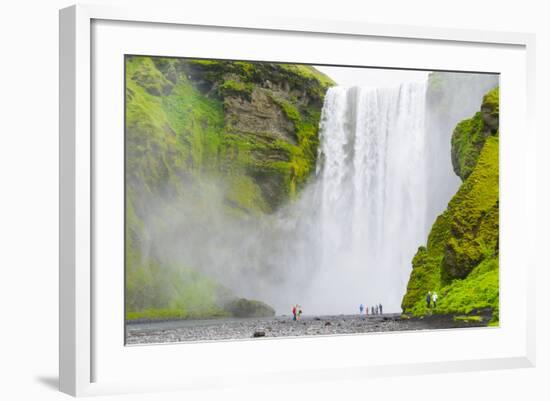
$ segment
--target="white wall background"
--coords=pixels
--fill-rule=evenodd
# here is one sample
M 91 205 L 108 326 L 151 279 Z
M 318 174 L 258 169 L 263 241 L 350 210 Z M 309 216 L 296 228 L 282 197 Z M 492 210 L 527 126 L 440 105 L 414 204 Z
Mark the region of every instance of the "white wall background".
M 27 0 L 18 2 L 3 1 L 0 7 L 0 42 L 1 46 L 0 79 L 0 223 L 0 398 L 7 400 L 55 400 L 69 398 L 57 392 L 58 309 L 58 60 L 58 9 L 73 3 L 65 0 Z M 537 113 L 540 117 L 535 125 L 538 135 L 538 208 L 537 325 L 537 367 L 532 369 L 374 379 L 357 382 L 330 382 L 290 386 L 284 383 L 275 383 L 271 388 L 254 388 L 186 394 L 173 393 L 108 397 L 103 399 L 153 400 L 192 399 L 256 400 L 309 399 L 323 400 L 380 399 L 435 400 L 492 399 L 496 400 L 519 399 L 540 400 L 549 398 L 550 356 L 548 345 L 550 337 L 548 310 L 550 277 L 545 251 L 548 246 L 550 165 L 547 114 L 548 104 L 544 89 L 549 90 L 550 58 L 550 30 L 544 1 L 463 0 L 452 2 L 437 0 L 364 1 L 276 0 L 255 2 L 242 0 L 162 1 L 149 1 L 157 7 L 172 3 L 190 10 L 208 10 L 225 15 L 245 13 L 256 7 L 255 13 L 343 20 L 364 20 L 368 22 L 530 32 L 537 33 Z M 125 0 L 96 0 L 97 3 L 133 3 Z

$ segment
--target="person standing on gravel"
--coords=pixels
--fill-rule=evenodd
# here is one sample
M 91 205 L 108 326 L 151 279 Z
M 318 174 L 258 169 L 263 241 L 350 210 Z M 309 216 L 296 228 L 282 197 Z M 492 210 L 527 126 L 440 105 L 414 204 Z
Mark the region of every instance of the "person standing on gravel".
M 361 315 L 362 315 L 364 307 L 363 304 L 360 304 L 359 308 L 360 314 Z
M 429 310 L 431 301 L 432 296 L 430 291 L 428 291 L 426 298 L 427 307 Z
M 383 307 L 381 303 L 380 302 L 379 307 L 380 314 L 383 314 Z
M 435 309 L 437 302 L 438 296 L 436 292 L 434 290 L 432 297 L 433 306 Z
M 293 320 L 294 321 L 298 320 L 297 319 L 297 315 L 296 317 L 297 308 L 295 304 L 292 308 Z

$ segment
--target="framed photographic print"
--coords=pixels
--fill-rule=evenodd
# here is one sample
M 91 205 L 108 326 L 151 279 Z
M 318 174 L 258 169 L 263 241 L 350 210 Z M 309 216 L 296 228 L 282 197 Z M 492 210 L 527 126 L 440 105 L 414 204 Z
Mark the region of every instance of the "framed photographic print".
M 529 123 L 533 107 L 533 39 L 532 35 L 349 23 L 268 19 L 227 20 L 139 9 L 116 9 L 100 6 L 76 6 L 60 11 L 60 204 L 60 390 L 74 395 L 198 388 L 274 380 L 302 380 L 530 366 L 534 363 L 533 290 L 529 245 L 533 220 L 534 186 L 533 139 Z M 289 361 L 289 353 L 303 356 Z

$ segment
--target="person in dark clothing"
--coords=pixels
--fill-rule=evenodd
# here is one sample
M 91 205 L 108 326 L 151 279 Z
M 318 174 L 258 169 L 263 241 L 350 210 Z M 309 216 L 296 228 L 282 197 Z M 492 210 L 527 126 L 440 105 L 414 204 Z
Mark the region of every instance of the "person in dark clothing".
M 383 314 L 383 309 L 382 304 L 379 304 L 380 315 L 381 314 Z
M 432 293 L 428 292 L 426 298 L 427 308 L 430 308 L 431 298 L 431 294 Z

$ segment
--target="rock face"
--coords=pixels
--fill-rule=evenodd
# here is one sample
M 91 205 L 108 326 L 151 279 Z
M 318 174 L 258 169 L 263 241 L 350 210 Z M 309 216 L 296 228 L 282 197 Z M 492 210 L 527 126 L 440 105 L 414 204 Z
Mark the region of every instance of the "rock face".
M 223 102 L 225 149 L 230 158 L 222 161 L 228 170 L 239 165 L 250 178 L 250 183 L 257 188 L 263 201 L 258 206 L 265 212 L 273 211 L 286 199 L 294 196 L 313 170 L 316 162 L 318 139 L 318 127 L 324 95 L 332 81 L 311 67 L 281 64 L 189 60 L 180 62 L 180 67 L 186 71 L 190 80 L 208 96 L 216 98 Z M 231 199 L 245 208 L 250 208 L 249 202 L 241 202 L 237 199 Z
M 243 298 L 239 298 L 231 301 L 224 305 L 224 308 L 231 316 L 243 318 L 254 317 L 271 317 L 275 315 L 275 310 L 268 305 L 260 301 L 255 300 L 251 300 Z
M 498 295 L 499 214 L 498 125 L 499 110 L 498 105 L 498 86 L 484 96 L 480 111 L 471 118 L 460 122 L 454 130 L 452 141 L 453 164 L 456 174 L 460 176 L 463 182 L 458 191 L 450 201 L 447 208 L 437 219 L 431 229 L 426 247 L 420 247 L 412 262 L 413 268 L 402 304 L 403 312 L 421 316 L 428 312 L 425 303 L 425 297 L 428 291 L 437 291 L 439 298 L 436 313 L 467 314 L 482 310 L 491 310 L 494 323 L 498 322 Z
M 235 133 L 246 135 L 252 135 L 261 136 L 274 140 L 283 140 L 296 145 L 298 142 L 294 125 L 286 116 L 281 108 L 273 100 L 269 91 L 261 88 L 254 88 L 248 96 L 243 96 L 235 95 L 231 96 L 227 95 L 224 102 L 226 118 L 226 127 Z
M 162 219 L 169 219 L 178 203 L 197 204 L 208 214 L 208 206 L 199 194 L 215 186 L 214 195 L 221 198 L 228 214 L 245 217 L 251 215 L 272 213 L 298 193 L 315 169 L 318 139 L 318 125 L 325 92 L 334 82 L 312 67 L 298 65 L 130 56 L 126 60 L 126 251 L 127 309 L 132 319 L 144 314 L 148 317 L 161 310 L 163 316 L 194 317 L 223 315 L 227 313 L 218 300 L 225 290 L 207 277 L 202 277 L 190 266 L 166 266 L 157 247 L 148 245 L 154 234 L 148 228 L 151 224 L 162 225 Z M 151 222 L 158 210 L 163 210 L 165 215 Z

